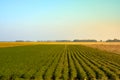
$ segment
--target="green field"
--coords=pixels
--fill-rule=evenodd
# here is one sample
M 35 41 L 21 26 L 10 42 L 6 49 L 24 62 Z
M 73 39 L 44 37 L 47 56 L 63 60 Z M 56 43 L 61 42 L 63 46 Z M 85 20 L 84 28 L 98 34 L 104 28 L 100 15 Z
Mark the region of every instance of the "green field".
M 120 55 L 118 54 L 108 52 L 104 51 L 100 51 L 100 50 L 80 45 L 66 45 L 62 44 L 57 45 L 57 44 L 52 45 L 52 44 L 47 45 L 43 44 L 45 45 L 40 44 L 42 45 L 38 45 L 20 46 L 12 47 L 0 48 L 0 80 L 120 80 Z

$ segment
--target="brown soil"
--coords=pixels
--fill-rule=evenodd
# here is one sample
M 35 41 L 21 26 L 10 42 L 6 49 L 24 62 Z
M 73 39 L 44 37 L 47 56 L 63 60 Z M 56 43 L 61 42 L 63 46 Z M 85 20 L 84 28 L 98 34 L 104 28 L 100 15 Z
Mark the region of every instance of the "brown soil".
M 98 49 L 107 51 L 120 54 L 120 43 L 105 43 L 101 44 L 91 44 L 85 45 L 93 48 L 98 48 Z

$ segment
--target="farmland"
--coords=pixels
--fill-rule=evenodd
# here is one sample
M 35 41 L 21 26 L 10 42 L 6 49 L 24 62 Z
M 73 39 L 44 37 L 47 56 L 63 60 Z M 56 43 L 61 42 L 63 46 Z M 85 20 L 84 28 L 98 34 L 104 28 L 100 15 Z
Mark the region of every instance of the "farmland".
M 120 54 L 120 42 L 104 42 L 102 43 L 98 43 L 94 44 L 96 43 L 92 44 L 85 44 L 85 45 L 90 47 L 95 48 L 106 51 L 115 53 Z
M 120 80 L 120 55 L 112 53 L 113 52 L 102 51 L 98 49 L 87 47 L 82 45 L 68 44 L 41 44 L 33 45 L 29 44 L 29 45 L 20 46 L 22 45 L 9 47 L 0 48 L 0 80 L 97 80 L 95 79 L 102 80 Z

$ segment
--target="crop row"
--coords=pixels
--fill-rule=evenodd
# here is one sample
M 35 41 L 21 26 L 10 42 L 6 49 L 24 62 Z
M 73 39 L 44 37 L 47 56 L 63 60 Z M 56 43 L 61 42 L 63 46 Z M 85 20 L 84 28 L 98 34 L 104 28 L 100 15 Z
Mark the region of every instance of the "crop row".
M 120 59 L 120 55 L 108 52 L 102 51 L 88 47 L 80 45 L 47 45 L 43 44 L 45 45 L 24 46 L 15 47 L 7 48 L 0 48 L 0 80 L 120 80 L 120 62 L 119 64 Z

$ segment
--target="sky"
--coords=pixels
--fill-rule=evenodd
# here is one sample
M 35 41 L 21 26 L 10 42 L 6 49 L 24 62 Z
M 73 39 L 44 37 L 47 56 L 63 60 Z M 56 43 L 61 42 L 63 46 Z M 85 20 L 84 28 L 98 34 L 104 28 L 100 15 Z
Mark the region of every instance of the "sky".
M 120 39 L 120 0 L 0 0 L 0 41 L 6 41 L 25 40 L 34 40 L 32 41 L 41 40 L 65 40 L 84 39 L 91 39 L 102 40 L 113 39 L 115 38 Z

